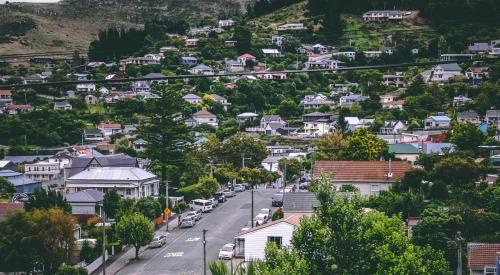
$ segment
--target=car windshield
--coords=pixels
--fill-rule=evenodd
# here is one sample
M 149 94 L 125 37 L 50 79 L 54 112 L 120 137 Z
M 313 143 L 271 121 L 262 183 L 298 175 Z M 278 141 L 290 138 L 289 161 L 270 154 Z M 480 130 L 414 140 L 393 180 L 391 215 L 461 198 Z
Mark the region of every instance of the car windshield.
M 226 252 L 231 252 L 232 250 L 232 246 L 225 246 L 221 249 Z

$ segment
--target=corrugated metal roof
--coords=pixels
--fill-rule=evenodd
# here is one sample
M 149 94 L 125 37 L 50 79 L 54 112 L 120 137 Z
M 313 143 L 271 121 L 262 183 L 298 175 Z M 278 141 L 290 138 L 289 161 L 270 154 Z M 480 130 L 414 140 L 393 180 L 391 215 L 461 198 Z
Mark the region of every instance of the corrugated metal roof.
M 313 212 L 314 208 L 320 205 L 315 193 L 311 192 L 284 192 L 283 206 L 283 210 L 285 213 L 290 212 Z
M 118 180 L 127 180 L 138 181 L 155 178 L 157 176 L 149 172 L 140 168 L 132 167 L 100 167 L 98 168 L 91 168 L 83 171 L 67 179 L 70 180 L 103 180 L 107 181 Z

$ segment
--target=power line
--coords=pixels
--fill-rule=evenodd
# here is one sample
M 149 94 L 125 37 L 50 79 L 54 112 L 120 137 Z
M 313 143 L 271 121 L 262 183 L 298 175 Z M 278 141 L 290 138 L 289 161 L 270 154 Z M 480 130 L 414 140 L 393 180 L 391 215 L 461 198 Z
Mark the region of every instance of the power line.
M 120 83 L 134 81 L 155 81 L 166 80 L 189 79 L 224 77 L 247 76 L 247 75 L 254 76 L 270 74 L 289 74 L 312 73 L 320 73 L 352 71 L 376 69 L 402 68 L 409 67 L 418 67 L 441 64 L 460 63 L 479 61 L 495 61 L 500 60 L 500 57 L 493 58 L 485 58 L 462 61 L 437 61 L 417 62 L 392 64 L 374 65 L 345 67 L 334 69 L 323 69 L 301 70 L 262 71 L 256 72 L 218 73 L 220 74 L 206 75 L 201 74 L 191 75 L 179 75 L 173 76 L 153 77 L 147 78 L 141 77 L 117 79 L 67 81 L 63 81 L 39 83 L 18 84 L 0 85 L 0 88 L 17 88 L 41 86 L 53 86 L 72 85 L 90 83 L 94 84 L 99 83 L 105 84 L 108 83 Z

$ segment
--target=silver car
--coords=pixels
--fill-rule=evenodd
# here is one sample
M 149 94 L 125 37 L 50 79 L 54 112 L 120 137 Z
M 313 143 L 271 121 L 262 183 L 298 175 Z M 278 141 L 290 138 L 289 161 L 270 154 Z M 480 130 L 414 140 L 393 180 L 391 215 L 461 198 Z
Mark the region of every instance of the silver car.
M 226 198 L 230 197 L 234 197 L 235 196 L 235 192 L 229 189 L 226 189 L 222 191 L 222 192 Z
M 195 219 L 195 221 L 200 220 L 201 218 L 202 213 L 200 209 L 199 209 L 195 211 L 190 211 L 186 213 L 185 217 L 191 217 Z
M 149 246 L 151 248 L 156 248 L 161 247 L 166 244 L 166 237 L 165 235 L 161 235 L 159 236 L 155 236 Z
M 180 227 L 184 228 L 182 227 L 194 227 L 196 223 L 196 222 L 195 218 L 191 217 L 185 217 L 181 220 Z

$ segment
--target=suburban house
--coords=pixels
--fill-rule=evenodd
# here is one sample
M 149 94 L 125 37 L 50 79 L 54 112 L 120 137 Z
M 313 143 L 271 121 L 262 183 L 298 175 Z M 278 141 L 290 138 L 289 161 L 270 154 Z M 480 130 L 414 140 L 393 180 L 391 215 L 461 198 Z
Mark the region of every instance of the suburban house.
M 94 128 L 95 129 L 84 129 L 84 140 L 89 141 L 102 141 L 104 140 L 104 136 L 102 132 L 98 129 Z
M 86 105 L 93 105 L 97 104 L 99 100 L 98 99 L 95 95 L 86 95 L 84 100 L 85 100 Z
M 221 28 L 229 27 L 235 24 L 234 20 L 230 19 L 225 19 L 227 20 L 219 20 L 218 23 L 218 27 Z
M 231 48 L 236 46 L 237 42 L 238 41 L 232 40 L 226 40 L 225 39 L 224 44 L 226 47 L 230 47 Z
M 199 39 L 195 38 L 189 38 L 185 39 L 185 46 L 192 47 L 197 46 L 199 41 Z
M 279 35 L 272 35 L 271 39 L 271 43 L 276 45 L 280 47 L 282 46 L 283 42 L 286 38 L 285 36 Z
M 387 121 L 384 121 L 384 125 L 380 128 L 380 134 L 388 134 L 386 135 L 395 134 L 399 134 L 406 130 L 407 130 L 408 126 L 406 122 L 399 120 L 391 120 Z
M 136 65 L 140 66 L 145 65 L 155 65 L 160 64 L 160 59 L 161 61 L 162 56 L 158 56 L 158 57 L 151 55 L 150 55 L 146 57 L 133 57 L 120 60 L 120 64 L 121 66 L 132 65 Z
M 151 87 L 149 82 L 147 81 L 133 81 L 132 84 L 132 88 L 131 88 L 134 93 L 148 93 L 151 91 Z
M 379 50 L 375 51 L 363 51 L 364 56 L 369 59 L 377 58 L 381 56 L 382 54 L 383 53 Z
M 304 63 L 304 70 L 323 69 L 328 69 L 332 70 L 340 68 L 344 62 L 337 60 L 333 59 L 331 55 L 327 54 L 325 55 L 313 56 L 309 56 L 308 61 Z
M 467 103 L 472 103 L 473 101 L 472 99 L 462 95 L 460 95 L 455 97 L 454 96 L 452 104 L 456 107 L 463 106 Z
M 56 110 L 70 110 L 72 109 L 72 105 L 69 102 L 65 101 L 63 102 L 55 102 L 54 105 L 53 109 Z
M 243 112 L 245 113 L 238 114 L 237 117 L 237 122 L 240 123 L 244 123 L 244 122 L 252 120 L 258 117 L 258 114 L 250 112 Z
M 416 143 L 410 143 L 410 144 L 418 149 L 421 153 L 426 154 L 437 154 L 442 156 L 443 155 L 447 152 L 451 152 L 450 153 L 454 151 L 455 145 L 451 143 L 441 142 L 420 142 Z
M 192 119 L 194 120 L 195 124 L 196 125 L 189 125 L 192 126 L 198 126 L 203 124 L 207 124 L 214 127 L 218 127 L 218 121 L 216 115 L 215 115 L 211 113 L 206 110 L 201 110 L 192 115 Z
M 448 116 L 444 115 L 438 115 L 434 116 L 431 116 L 424 120 L 424 128 L 425 130 L 434 129 L 446 129 L 450 128 L 451 124 L 451 120 Z
M 70 177 L 79 173 L 87 169 L 99 167 L 139 167 L 139 164 L 136 158 L 133 158 L 127 155 L 121 154 L 114 155 L 106 155 L 87 157 L 86 156 L 80 157 L 76 157 L 70 160 L 70 162 L 65 168 L 65 178 Z
M 321 94 L 316 94 L 314 95 L 306 95 L 303 100 L 301 100 L 300 104 L 304 106 L 304 109 L 319 108 L 322 106 L 326 105 L 327 106 L 331 109 L 335 106 L 335 102 L 327 99 L 327 97 Z
M 396 101 L 400 94 L 394 93 L 386 93 L 388 94 L 381 95 L 380 98 L 380 103 L 382 104 L 384 103 Z
M 388 190 L 393 183 L 402 179 L 405 173 L 411 170 L 412 166 L 408 162 L 398 161 L 387 161 L 316 161 L 313 168 L 313 178 L 321 178 L 323 174 L 327 175 L 330 179 L 333 185 L 339 190 L 344 185 L 352 185 L 358 189 L 361 196 L 366 197 L 379 195 L 380 191 L 384 190 Z
M 467 122 L 472 123 L 478 125 L 482 122 L 481 121 L 480 117 L 477 112 L 470 110 L 466 111 L 457 113 L 457 121 L 460 123 L 465 123 Z
M 183 56 L 179 58 L 179 65 L 183 66 L 187 66 L 197 64 L 198 60 L 196 57 L 192 56 Z
M 234 60 L 226 60 L 225 63 L 225 70 L 235 72 L 243 71 L 245 68 L 245 64 L 241 63 L 240 61 Z
M 60 167 L 59 163 L 53 163 L 46 161 L 42 161 L 40 162 L 32 163 L 24 165 L 25 172 L 25 176 L 34 181 L 48 182 L 59 179 L 62 173 L 61 167 Z
M 467 266 L 471 275 L 493 275 L 498 274 L 497 268 L 499 268 L 500 256 L 500 243 L 467 243 Z
M 30 112 L 34 110 L 33 106 L 30 104 L 10 104 L 5 106 L 5 112 L 10 115 L 16 115 L 18 114 Z
M 453 78 L 458 76 L 462 76 L 462 70 L 458 64 L 456 63 L 449 63 L 445 64 L 439 64 L 435 66 L 432 70 L 428 71 L 424 71 L 422 74 L 423 77 L 425 82 L 446 82 Z
M 276 29 L 279 31 L 296 30 L 300 30 L 305 29 L 303 23 L 287 23 L 289 24 L 284 24 L 277 27 Z
M 263 115 L 260 121 L 260 127 L 262 128 L 266 128 L 267 125 L 271 123 L 277 123 L 282 125 L 282 126 L 286 125 L 286 122 L 278 115 Z
M 12 92 L 9 90 L 0 90 L 0 108 L 4 106 L 12 103 Z
M 440 56 L 440 60 L 443 61 L 464 61 L 471 60 L 473 59 L 475 55 L 473 54 L 466 54 L 452 53 L 449 53 L 445 54 L 441 54 Z
M 356 83 L 344 83 L 342 84 L 335 84 L 332 88 L 331 96 L 334 96 L 348 92 L 350 90 L 354 89 L 358 87 L 358 84 Z
M 16 190 L 16 193 L 32 193 L 35 189 L 39 188 L 42 188 L 42 182 L 39 180 L 33 180 L 18 172 L 10 170 L 0 170 L 0 177 L 4 178 L 14 186 Z
M 284 219 L 292 216 L 296 216 L 300 217 L 304 216 L 311 216 L 316 208 L 320 204 L 314 192 L 285 192 L 283 196 L 283 209 Z
M 214 70 L 210 67 L 203 64 L 200 64 L 190 69 L 189 72 L 192 74 L 199 74 L 208 75 L 212 75 L 214 74 Z
M 383 75 L 384 83 L 387 86 L 393 86 L 398 88 L 402 88 L 406 86 L 405 85 L 404 74 L 401 72 L 396 72 L 393 74 L 387 74 Z
M 83 92 L 88 93 L 95 92 L 96 90 L 96 85 L 93 83 L 80 83 L 76 85 L 76 91 L 79 92 Z
M 199 96 L 191 93 L 184 96 L 183 97 L 184 100 L 191 104 L 196 105 L 202 102 L 202 98 Z
M 46 83 L 48 78 L 48 75 L 44 73 L 37 73 L 25 77 L 23 78 L 23 82 L 24 84 L 39 83 Z
M 418 158 L 420 151 L 415 147 L 410 144 L 401 143 L 399 144 L 389 144 L 389 153 L 392 153 L 398 159 L 408 161 L 412 163 L 416 162 Z
M 340 97 L 339 101 L 339 105 L 342 107 L 351 107 L 353 104 L 360 103 L 368 99 L 368 97 L 362 96 L 364 95 L 351 93 L 350 94 Z
M 307 137 L 319 137 L 328 133 L 335 129 L 333 122 L 331 119 L 331 115 L 324 113 L 318 112 L 314 112 L 301 116 L 304 124 L 304 135 Z
M 405 102 L 405 100 L 395 100 L 397 101 L 383 102 L 382 104 L 382 108 L 387 109 L 396 109 L 403 110 Z
M 265 48 L 261 50 L 263 55 L 266 56 L 277 57 L 281 56 L 281 54 L 279 50 L 277 49 L 273 49 Z
M 17 171 L 17 166 L 14 162 L 7 160 L 0 160 L 0 171 L 3 170 L 8 170 Z
M 113 134 L 122 133 L 122 128 L 121 124 L 117 123 L 102 123 L 97 126 L 97 127 L 103 134 L 106 137 L 113 135 Z
M 127 198 L 139 199 L 144 197 L 159 196 L 159 181 L 155 175 L 143 169 L 135 167 L 119 167 L 113 166 L 111 167 L 90 167 L 74 175 L 67 178 L 65 185 L 70 192 L 76 192 L 88 189 L 92 189 L 103 192 L 105 193 L 108 189 L 115 188 L 122 197 Z
M 468 46 L 468 52 L 472 54 L 485 54 L 489 53 L 491 49 L 491 45 L 489 43 L 485 42 L 477 42 L 472 45 Z
M 168 80 L 166 79 L 162 79 L 160 78 L 165 78 L 167 76 L 162 73 L 156 73 L 152 72 L 143 76 L 143 78 L 148 80 L 148 82 L 150 85 L 154 83 L 168 83 Z
M 180 50 L 176 47 L 172 46 L 164 46 L 159 49 L 159 52 L 163 54 L 170 52 L 177 52 Z
M 476 80 L 482 80 L 488 77 L 489 75 L 489 67 L 469 67 L 465 72 L 466 77 L 471 80 L 474 80 L 474 84 Z
M 71 206 L 73 215 L 87 217 L 96 216 L 94 215 L 102 216 L 103 209 L 104 193 L 93 189 L 86 189 L 81 191 L 72 193 L 65 194 L 64 198 Z
M 336 52 L 332 53 L 332 56 L 342 56 L 347 57 L 350 61 L 354 61 L 356 57 L 356 52 L 352 51 L 338 51 L 340 52 Z
M 227 99 L 219 95 L 215 94 L 211 94 L 210 97 L 214 99 L 217 103 L 222 105 L 223 106 L 225 111 L 227 111 L 229 105 L 230 107 L 231 105 L 232 104 L 228 102 Z
M 372 10 L 374 11 L 369 11 L 364 13 L 363 16 L 363 20 L 368 21 L 374 22 L 391 21 L 398 21 L 403 20 L 407 13 L 403 11 L 397 10 Z
M 347 128 L 349 131 L 353 131 L 359 128 L 365 128 L 369 127 L 373 124 L 375 120 L 373 119 L 361 119 L 357 117 L 344 117 L 344 121 L 345 121 L 347 125 Z
M 487 123 L 495 125 L 500 129 L 500 110 L 487 110 L 486 113 L 485 119 Z
M 242 257 L 245 261 L 260 260 L 265 260 L 265 248 L 269 242 L 274 242 L 280 247 L 286 247 L 290 246 L 293 233 L 300 223 L 300 216 L 289 216 L 289 217 L 270 222 L 250 229 L 242 232 L 235 236 L 235 241 L 236 245 L 235 250 L 236 257 Z
M 143 139 L 137 139 L 136 141 L 135 139 L 132 145 L 134 150 L 138 152 L 144 152 L 146 150 L 145 146 L 147 145 L 147 141 L 146 141 Z
M 240 55 L 237 59 L 237 61 L 244 65 L 246 65 L 247 61 L 251 61 L 255 62 L 256 61 L 256 57 L 250 54 L 246 53 L 242 55 Z

